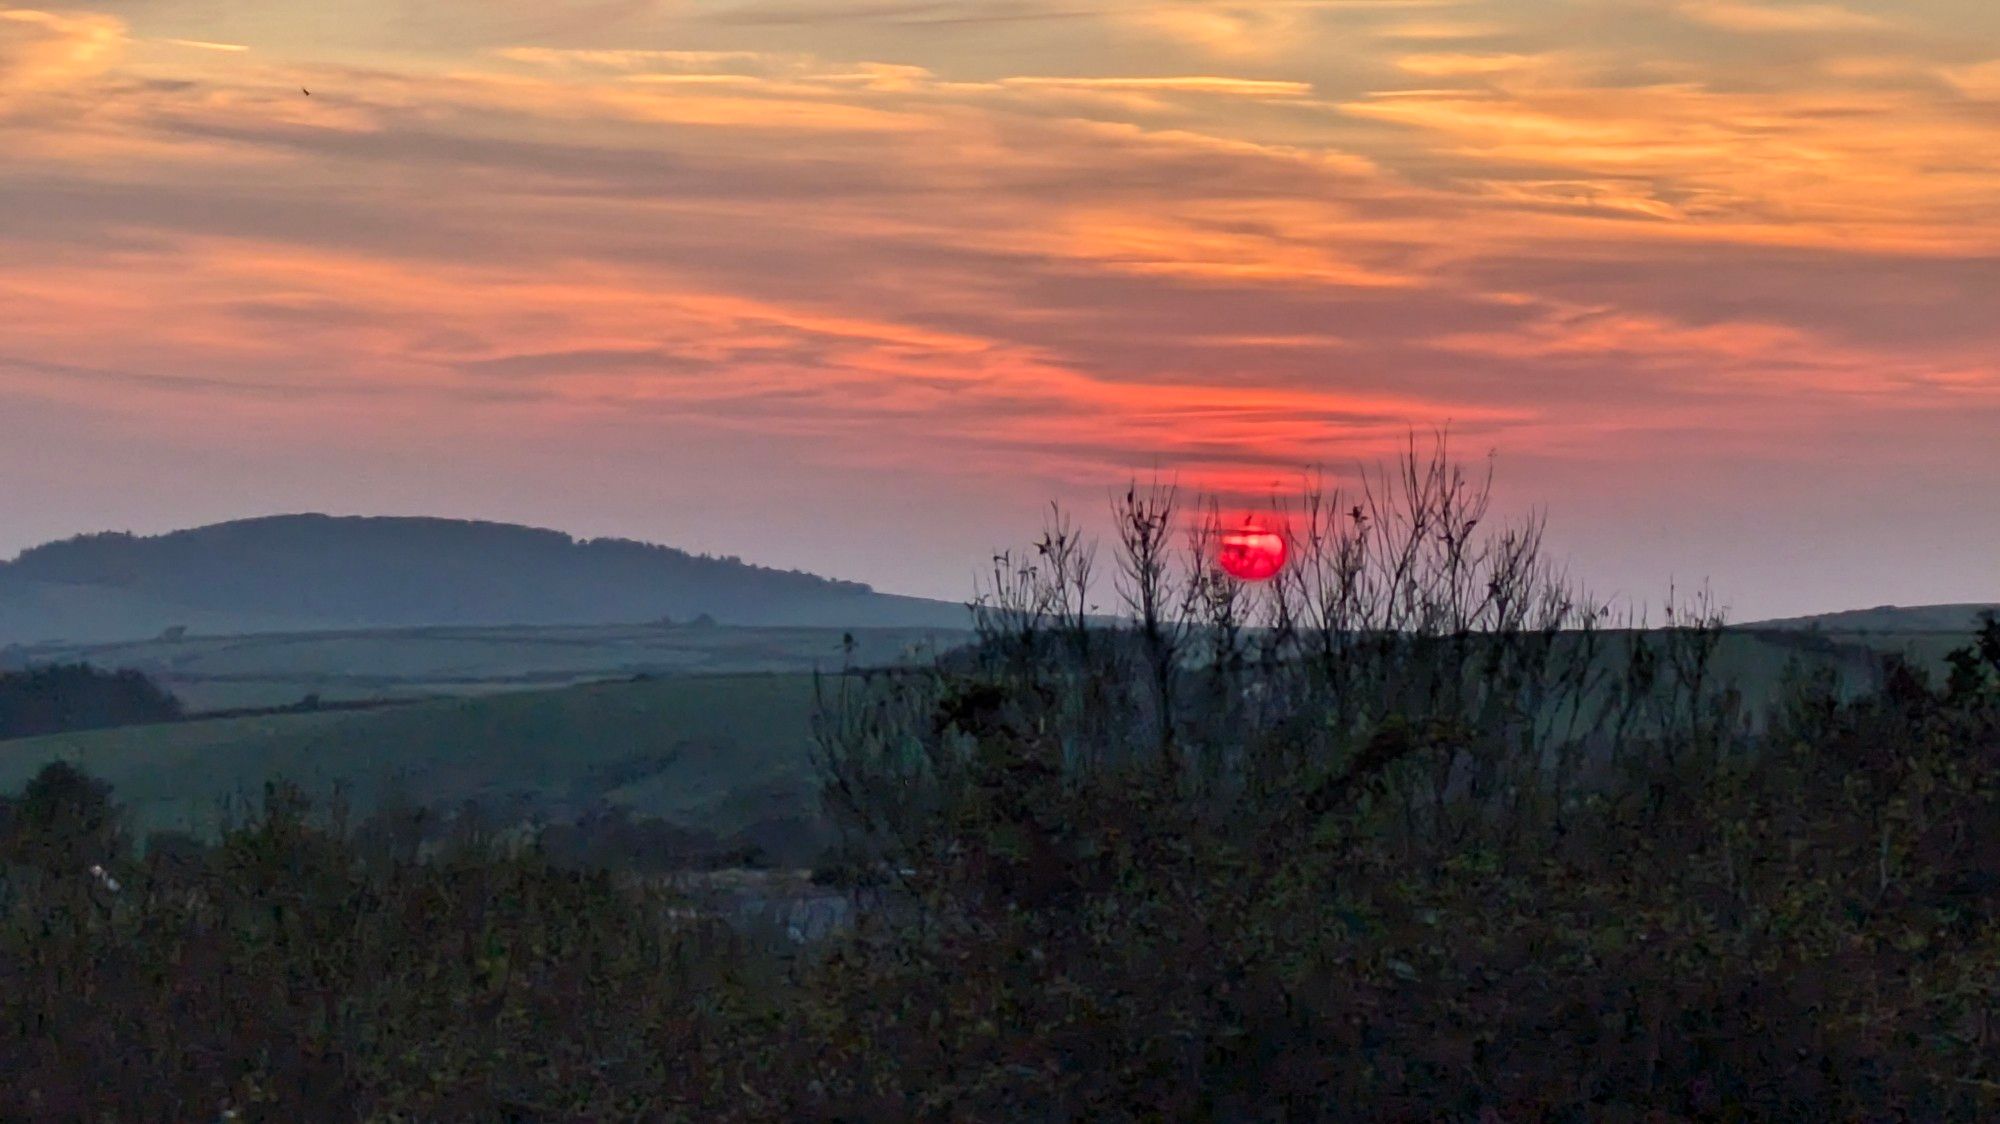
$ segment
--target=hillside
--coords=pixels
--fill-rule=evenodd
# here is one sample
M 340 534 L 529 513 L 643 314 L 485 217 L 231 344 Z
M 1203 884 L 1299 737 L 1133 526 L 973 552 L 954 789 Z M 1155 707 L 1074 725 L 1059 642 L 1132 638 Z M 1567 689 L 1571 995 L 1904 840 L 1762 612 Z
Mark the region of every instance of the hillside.
M 237 521 L 161 535 L 91 534 L 32 548 L 0 567 L 0 642 L 135 640 L 177 627 L 205 634 L 456 625 L 565 625 L 631 623 L 706 616 L 730 624 L 832 627 L 959 627 L 967 617 L 961 605 L 877 593 L 869 586 L 621 539 L 578 540 L 560 532 L 503 524 L 440 519 L 290 515 Z
M 137 670 L 173 692 L 193 712 L 287 705 L 313 694 L 326 702 L 422 698 L 550 688 L 609 679 L 755 673 L 801 673 L 918 662 L 970 640 L 970 633 L 935 629 L 833 629 L 645 624 L 631 625 L 455 627 L 204 635 L 92 644 L 40 645 L 15 649 L 15 664 L 80 663 Z
M 1977 630 L 1980 614 L 1987 612 L 2000 613 L 2000 604 L 1971 603 L 1921 606 L 1901 606 L 1889 605 L 1749 623 L 1739 626 L 1744 629 L 1807 630 L 1838 632 L 1902 633 L 1945 632 L 1968 635 Z
M 419 703 L 366 712 L 299 714 L 132 727 L 8 742 L 0 754 L 0 792 L 16 792 L 48 760 L 67 760 L 112 783 L 140 832 L 170 828 L 207 835 L 259 795 L 266 780 L 282 775 L 322 798 L 341 785 L 359 818 L 388 797 L 448 808 L 470 798 L 496 810 L 541 813 L 553 821 L 600 804 L 618 805 L 695 830 L 754 839 L 791 861 L 804 862 L 821 839 L 810 753 L 813 682 L 809 675 L 747 675 L 617 683 Z
M 226 799 L 254 798 L 267 778 L 285 776 L 322 795 L 341 783 L 362 814 L 390 791 L 431 806 L 465 800 L 535 809 L 555 817 L 602 800 L 720 836 L 748 832 L 773 849 L 807 849 L 822 836 L 811 764 L 812 666 L 833 667 L 834 638 L 718 628 L 706 647 L 674 648 L 675 635 L 609 637 L 554 633 L 273 638 L 239 643 L 185 641 L 192 662 L 181 674 L 250 675 L 258 669 L 287 683 L 274 697 L 295 699 L 300 688 L 338 685 L 310 678 L 322 664 L 348 668 L 361 661 L 385 675 L 408 674 L 410 687 L 438 687 L 441 664 L 452 661 L 470 674 L 534 666 L 553 676 L 575 671 L 551 660 L 573 639 L 582 658 L 658 659 L 662 678 L 535 689 L 409 702 L 376 710 L 210 719 L 26 739 L 0 745 L 0 793 L 15 791 L 48 760 L 69 759 L 113 784 L 141 827 L 212 831 Z M 1860 684 L 1867 680 L 1870 649 L 1780 634 L 1730 636 L 1717 652 L 1715 672 L 1742 688 L 1752 715 L 1777 701 L 1789 662 L 1825 663 Z M 933 639 L 891 633 L 855 636 L 857 659 L 893 660 L 911 643 Z M 724 668 L 772 668 L 771 674 L 703 674 Z M 208 701 L 200 679 L 189 679 L 195 699 Z M 359 695 L 403 693 L 374 684 Z

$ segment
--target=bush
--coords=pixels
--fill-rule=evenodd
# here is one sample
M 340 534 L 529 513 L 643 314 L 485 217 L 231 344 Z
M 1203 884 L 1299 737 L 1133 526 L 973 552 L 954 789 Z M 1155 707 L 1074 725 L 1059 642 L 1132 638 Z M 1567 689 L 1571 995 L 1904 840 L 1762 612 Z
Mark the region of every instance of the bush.
M 820 740 L 830 808 L 847 830 L 847 876 L 900 889 L 909 909 L 893 924 L 841 948 L 809 990 L 839 1012 L 838 1048 L 814 1075 L 841 1111 L 993 1118 L 1438 1120 L 1972 1119 L 2000 1111 L 2000 1039 L 1993 1035 L 2000 893 L 1989 850 L 2000 835 L 2000 719 L 1967 670 L 1941 692 L 1899 664 L 1859 699 L 1812 673 L 1760 732 L 1713 670 L 1721 620 L 1702 600 L 1670 603 L 1665 630 L 1605 629 L 1607 613 L 1540 560 L 1537 525 L 1476 536 L 1485 494 L 1439 453 L 1373 480 L 1359 505 L 1307 498 L 1290 578 L 1257 592 L 1224 586 L 1200 567 L 1212 513 L 1177 556 L 1160 530 L 1176 524 L 1170 490 L 1122 498 L 1118 568 L 1132 625 L 1101 628 L 1080 610 L 1094 554 L 1058 516 L 1024 565 L 1002 556 L 983 602 L 979 653 L 936 669 L 830 682 Z M 1953 666 L 1986 668 L 1992 627 Z

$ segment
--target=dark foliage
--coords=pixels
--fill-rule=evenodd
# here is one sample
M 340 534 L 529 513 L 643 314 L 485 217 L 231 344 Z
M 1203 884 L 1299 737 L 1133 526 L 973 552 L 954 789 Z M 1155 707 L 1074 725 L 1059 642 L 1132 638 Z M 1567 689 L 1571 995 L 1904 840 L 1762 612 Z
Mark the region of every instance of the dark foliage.
M 183 715 L 180 702 L 136 670 L 105 671 L 86 664 L 40 666 L 16 672 L 0 672 L 0 739 L 31 737 L 73 731 L 176 720 Z
M 162 836 L 135 854 L 102 785 L 56 764 L 0 811 L 0 1071 L 8 1075 L 7 1119 L 452 1121 L 602 1119 L 1977 1120 L 2000 1111 L 1995 968 L 2000 965 L 2000 717 L 1992 699 L 1932 691 L 1811 708 L 1814 743 L 1786 729 L 1757 758 L 1677 774 L 1677 796 L 1657 806 L 1610 790 L 1575 810 L 1561 833 L 1423 842 L 1398 834 L 1385 775 L 1428 749 L 1390 736 L 1314 818 L 1246 825 L 1211 816 L 1152 761 L 1086 779 L 1055 765 L 987 700 L 953 703 L 939 717 L 981 746 L 933 845 L 851 933 L 804 951 L 723 925 L 665 888 L 462 832 L 421 859 L 386 846 L 380 823 L 347 835 L 280 786 L 257 817 L 213 846 Z
M 661 820 L 635 817 L 623 806 L 598 807 L 570 822 L 542 828 L 538 837 L 541 853 L 552 863 L 559 866 L 650 874 L 665 874 L 697 869 L 742 868 L 768 865 L 761 849 L 751 844 L 725 842 L 708 833 L 680 827 Z

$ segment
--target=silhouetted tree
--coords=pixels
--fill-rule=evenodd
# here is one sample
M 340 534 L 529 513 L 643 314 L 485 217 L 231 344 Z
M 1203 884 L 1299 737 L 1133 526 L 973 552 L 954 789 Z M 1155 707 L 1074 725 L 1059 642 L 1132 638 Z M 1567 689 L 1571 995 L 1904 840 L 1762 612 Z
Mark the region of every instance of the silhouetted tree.
M 0 861 L 46 872 L 80 873 L 122 857 L 128 847 L 119 809 L 112 803 L 110 784 L 90 776 L 65 761 L 46 764 L 17 798 L 0 801 Z

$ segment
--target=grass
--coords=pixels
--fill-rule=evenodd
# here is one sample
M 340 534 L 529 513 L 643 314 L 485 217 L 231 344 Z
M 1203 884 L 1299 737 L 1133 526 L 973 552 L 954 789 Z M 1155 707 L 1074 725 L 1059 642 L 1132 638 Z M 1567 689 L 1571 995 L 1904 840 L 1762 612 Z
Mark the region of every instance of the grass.
M 281 776 L 322 797 L 341 784 L 360 815 L 393 794 L 427 804 L 520 802 L 556 813 L 605 801 L 725 836 L 763 823 L 813 814 L 809 745 L 812 686 L 809 674 L 689 677 L 429 701 L 369 712 L 303 714 L 190 722 L 23 740 L 0 746 L 0 791 L 17 791 L 44 763 L 65 760 L 115 785 L 138 830 L 175 829 L 212 837 L 243 801 L 258 797 L 266 780 Z

